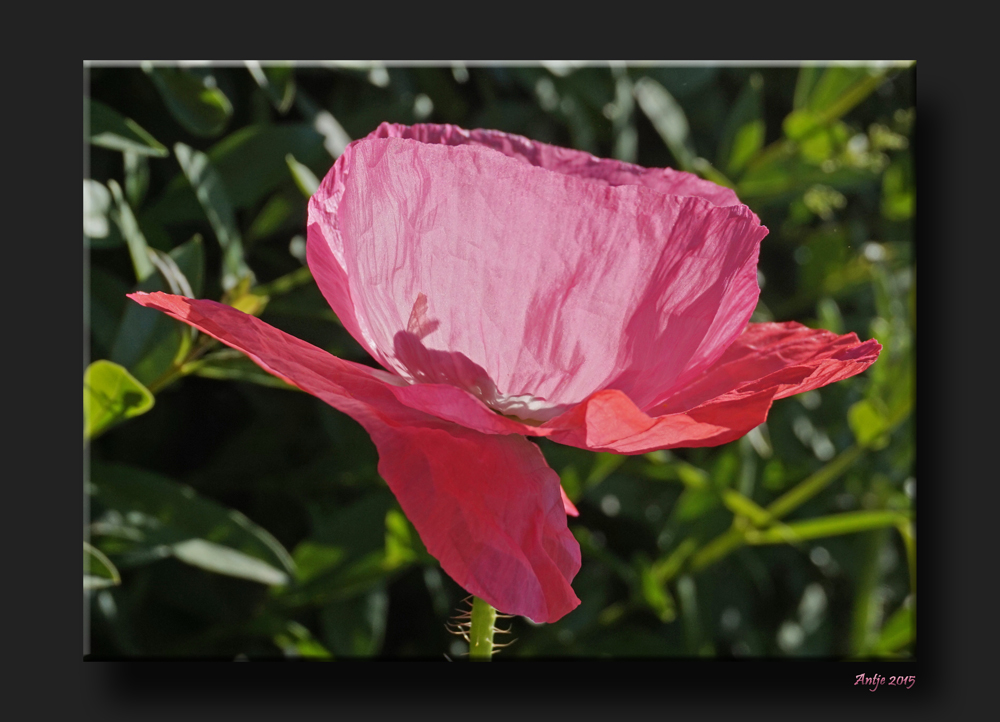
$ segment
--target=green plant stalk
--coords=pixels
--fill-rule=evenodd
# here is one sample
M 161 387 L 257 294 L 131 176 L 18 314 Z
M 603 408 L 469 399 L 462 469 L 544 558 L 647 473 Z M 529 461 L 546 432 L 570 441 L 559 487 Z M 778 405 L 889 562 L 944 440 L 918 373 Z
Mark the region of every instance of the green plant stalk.
M 860 446 L 853 445 L 823 467 L 766 507 L 765 511 L 774 521 L 786 515 L 817 494 L 829 485 L 857 460 L 865 452 Z M 713 539 L 693 555 L 690 560 L 690 571 L 698 571 L 714 563 L 745 543 L 745 531 L 734 524 L 734 526 Z
M 775 519 L 783 517 L 814 496 L 826 487 L 857 460 L 865 451 L 857 445 L 852 445 L 837 457 L 822 468 L 773 502 L 765 510 Z
M 875 594 L 880 575 L 878 564 L 878 552 L 885 540 L 887 530 L 881 529 L 868 532 L 864 545 L 862 568 L 857 584 L 852 614 L 850 641 L 852 656 L 861 656 L 867 654 L 877 635 L 879 624 L 879 604 Z
M 474 597 L 469 635 L 470 642 L 469 651 L 469 660 L 478 660 L 489 661 L 493 653 L 495 626 L 497 615 L 497 610 L 478 597 Z

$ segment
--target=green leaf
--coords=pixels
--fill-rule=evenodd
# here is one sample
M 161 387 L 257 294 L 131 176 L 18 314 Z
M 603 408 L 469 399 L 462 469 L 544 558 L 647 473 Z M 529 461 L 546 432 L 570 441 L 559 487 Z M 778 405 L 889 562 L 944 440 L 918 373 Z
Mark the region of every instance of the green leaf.
M 801 93 L 805 97 L 801 105 L 796 102 L 796 109 L 785 118 L 783 128 L 788 138 L 798 140 L 806 137 L 819 129 L 844 115 L 870 95 L 886 78 L 886 68 L 864 66 L 860 67 L 833 66 L 825 69 L 820 77 L 810 84 L 810 89 Z M 813 69 L 805 70 L 811 82 Z M 797 87 L 796 96 L 797 101 L 802 100 Z
M 256 364 L 240 352 L 228 348 L 209 355 L 204 358 L 184 367 L 184 373 L 192 373 L 201 377 L 222 380 L 242 381 L 270 387 L 298 391 L 298 388 L 264 371 Z
M 275 64 L 263 66 L 257 61 L 244 61 L 253 78 L 268 97 L 279 113 L 284 114 L 290 109 L 295 98 L 296 87 L 294 77 L 294 67 L 290 64 Z
M 183 562 L 211 572 L 237 577 L 270 585 L 282 585 L 287 583 L 289 575 L 266 562 L 228 547 L 201 539 L 191 539 L 171 545 L 174 557 Z
M 190 72 L 176 68 L 164 67 L 156 67 L 147 62 L 142 65 L 143 69 L 152 80 L 169 111 L 182 127 L 193 134 L 202 137 L 209 137 L 217 135 L 222 132 L 233 113 L 233 108 L 225 94 L 215 86 L 215 82 L 211 75 L 201 78 Z
M 123 420 L 144 414 L 154 406 L 154 398 L 147 388 L 120 365 L 104 360 L 98 360 L 90 364 L 84 374 L 84 395 L 83 399 L 84 419 L 84 439 L 92 439 Z
M 147 242 L 140 229 L 137 221 L 117 182 L 109 179 L 108 186 L 115 201 L 115 210 L 111 212 L 111 217 L 115 221 L 127 243 L 137 280 L 141 282 L 150 277 L 155 267 L 150 258 L 150 253 Z
M 763 145 L 765 134 L 761 93 L 764 81 L 759 73 L 753 73 L 734 103 L 726 120 L 719 143 L 717 160 L 729 175 L 739 174 Z
M 139 380 L 148 385 L 158 380 L 186 351 L 194 336 L 193 329 L 161 313 L 128 300 L 111 349 L 111 360 L 128 368 Z M 196 295 L 196 289 L 200 292 L 202 282 L 204 259 L 201 237 L 197 235 L 168 254 L 152 253 L 157 272 L 133 289 L 146 292 L 165 291 L 186 295 Z
M 913 605 L 905 603 L 890 617 L 883 627 L 871 651 L 875 655 L 880 656 L 894 654 L 912 643 L 916 636 L 915 609 Z
M 799 110 L 804 108 L 808 102 L 813 89 L 816 83 L 823 72 L 823 67 L 815 65 L 805 65 L 800 69 L 795 87 L 793 101 L 793 110 Z
M 642 77 L 634 85 L 633 92 L 639 105 L 667 146 L 682 169 L 692 171 L 695 154 L 690 138 L 690 130 L 687 118 L 682 108 L 664 87 L 649 77 Z
M 192 292 L 192 298 L 197 298 L 201 296 L 203 290 L 205 270 L 204 244 L 201 234 L 194 234 L 189 240 L 173 249 L 168 254 L 175 263 L 178 270 L 182 273 Z
M 324 605 L 354 597 L 377 588 L 396 573 L 416 562 L 434 563 L 416 533 L 388 495 L 376 494 L 365 498 L 333 516 L 328 522 L 329 528 L 316 534 L 321 539 L 296 548 L 296 553 L 309 567 L 298 585 L 280 591 L 280 599 L 289 606 Z M 384 517 L 384 532 L 377 536 L 379 528 L 377 514 Z
M 146 131 L 129 118 L 125 118 L 112 109 L 96 100 L 84 98 L 85 108 L 89 107 L 90 131 L 89 142 L 94 145 L 114 150 L 134 153 L 147 156 L 166 157 L 170 152 Z
M 763 147 L 765 136 L 765 122 L 761 119 L 750 121 L 739 128 L 734 137 L 732 145 L 732 150 L 729 156 L 727 169 L 729 173 L 737 174 L 743 170 L 749 162 L 759 151 Z
M 148 189 L 150 173 L 148 157 L 131 151 L 126 151 L 123 155 L 124 162 L 126 198 L 133 207 L 138 208 L 142 203 Z
M 878 176 L 868 169 L 843 166 L 827 169 L 815 166 L 794 153 L 794 144 L 790 144 L 793 150 L 793 155 L 771 155 L 765 150 L 756 157 L 739 182 L 737 192 L 740 198 L 765 198 L 773 203 L 791 202 L 795 196 L 818 184 L 825 185 L 843 192 L 853 192 L 866 190 L 874 186 Z
M 294 621 L 289 621 L 285 631 L 274 636 L 274 642 L 282 651 L 286 657 L 299 658 L 332 659 L 331 653 L 318 641 L 314 638 L 306 627 Z
M 627 457 L 623 455 L 603 452 L 598 452 L 593 455 L 593 465 L 584 483 L 587 488 L 595 486 L 604 480 L 624 463 Z
M 903 221 L 913 217 L 915 210 L 915 190 L 911 155 L 907 152 L 901 155 L 893 161 L 884 172 L 882 180 L 882 191 L 881 212 L 884 217 L 893 221 Z
M 676 617 L 676 604 L 663 583 L 659 581 L 653 570 L 647 564 L 641 564 L 639 577 L 640 581 L 639 587 L 644 600 L 664 624 L 673 621 Z
M 248 243 L 274 235 L 280 231 L 297 227 L 306 215 L 304 205 L 297 194 L 291 199 L 290 194 L 282 191 L 275 194 L 270 198 L 251 223 L 246 235 Z
M 838 304 L 833 298 L 826 296 L 817 301 L 817 318 L 819 327 L 833 332 L 839 334 L 844 334 L 844 320 Z
M 380 583 L 366 593 L 342 600 L 332 602 L 324 606 L 320 614 L 324 639 L 337 656 L 370 657 L 378 654 L 384 639 L 389 601 L 385 583 Z
M 91 526 L 92 534 L 102 536 L 102 547 L 110 555 L 117 558 L 120 566 L 134 566 L 172 555 L 183 562 L 209 571 L 272 585 L 286 584 L 295 572 L 294 562 L 286 550 L 273 536 L 240 513 L 197 495 L 192 489 L 155 474 L 121 465 L 106 465 L 94 462 L 91 473 L 95 499 L 108 511 Z
M 83 179 L 83 229 L 85 244 L 92 248 L 111 248 L 119 246 L 124 242 L 116 224 L 111 223 L 112 198 L 108 189 L 100 182 L 89 179 Z
M 848 422 L 859 444 L 863 447 L 871 449 L 881 449 L 888 445 L 889 441 L 888 434 L 891 425 L 886 416 L 872 400 L 862 400 L 852 405 L 848 411 Z
M 285 159 L 297 186 L 306 198 L 310 198 L 317 190 L 320 182 L 308 167 L 298 162 L 293 155 L 290 153 L 286 155 Z
M 296 580 L 301 583 L 307 582 L 326 572 L 330 571 L 342 562 L 345 556 L 345 550 L 341 547 L 318 543 L 305 539 L 296 546 L 293 555 L 296 571 Z
M 98 549 L 84 540 L 83 545 L 83 562 L 84 566 L 83 585 L 84 590 L 99 589 L 119 585 L 121 581 L 119 572 L 111 561 Z
M 224 289 L 228 290 L 232 288 L 244 278 L 253 278 L 252 272 L 246 263 L 243 252 L 242 241 L 236 223 L 235 214 L 220 176 L 210 163 L 208 156 L 179 142 L 175 147 L 175 153 L 184 173 L 191 185 L 215 233 L 223 252 L 223 265 L 222 284 Z
M 717 492 L 713 489 L 707 487 L 703 488 L 689 488 L 684 491 L 678 500 L 674 512 L 678 521 L 690 521 L 696 519 L 720 504 L 720 498 Z
M 218 174 L 233 207 L 237 209 L 249 209 L 289 180 L 289 173 L 285 156 L 290 153 L 301 162 L 313 168 L 328 168 L 331 160 L 323 145 L 324 137 L 309 124 L 289 124 L 285 125 L 252 125 L 233 132 L 214 145 L 207 153 L 209 161 Z M 148 212 L 161 223 L 180 223 L 199 220 L 203 213 L 185 177 L 180 173 L 168 186 L 162 197 Z

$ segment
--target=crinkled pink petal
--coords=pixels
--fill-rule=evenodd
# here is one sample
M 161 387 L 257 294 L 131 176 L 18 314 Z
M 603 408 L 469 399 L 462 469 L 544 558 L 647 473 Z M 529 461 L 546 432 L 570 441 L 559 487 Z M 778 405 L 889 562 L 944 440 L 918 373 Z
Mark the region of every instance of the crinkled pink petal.
M 224 304 L 159 293 L 134 293 L 130 298 L 193 326 L 244 353 L 265 370 L 314 395 L 355 419 L 369 432 L 380 454 L 379 470 L 432 555 L 458 584 L 503 612 L 525 616 L 537 622 L 554 622 L 580 604 L 569 584 L 581 565 L 579 545 L 567 528 L 565 502 L 557 474 L 548 467 L 538 447 L 519 435 L 483 434 L 402 404 L 395 394 L 404 388 L 389 374 L 338 358 Z
M 612 159 L 598 158 L 584 151 L 551 145 L 500 131 L 483 129 L 467 130 L 454 125 L 419 124 L 411 126 L 382 123 L 368 138 L 407 138 L 430 144 L 455 145 L 473 144 L 491 148 L 519 161 L 561 173 L 599 181 L 612 186 L 627 185 L 642 185 L 665 194 L 700 197 L 718 206 L 737 206 L 741 204 L 733 190 L 702 179 L 693 174 L 668 168 L 648 168 Z
M 765 420 L 773 400 L 813 389 L 861 373 L 877 359 L 881 347 L 874 339 L 861 343 L 854 333 L 839 336 L 827 331 L 810 329 L 796 322 L 750 324 L 737 341 L 695 381 L 644 413 L 623 393 L 612 389 L 598 392 L 569 411 L 542 426 L 554 432 L 548 437 L 557 442 L 589 449 L 636 455 L 657 449 L 719 445 L 739 438 Z
M 600 389 L 619 389 L 644 409 L 667 390 L 679 388 L 715 361 L 744 328 L 760 293 L 756 281 L 757 248 L 767 229 L 732 194 L 685 174 L 655 172 L 490 131 L 463 131 L 452 126 L 381 127 L 373 136 L 349 145 L 310 203 L 309 261 L 319 285 L 346 327 L 385 367 L 414 382 L 450 383 L 468 391 L 502 413 L 540 422 L 553 417 Z
M 690 409 L 735 390 L 744 391 L 774 387 L 776 399 L 811 390 L 855 375 L 867 369 L 878 357 L 882 346 L 873 338 L 862 343 L 854 333 L 840 335 L 821 329 L 812 329 L 795 322 L 779 323 L 752 323 L 712 366 L 682 389 L 661 399 L 648 413 L 658 415 Z

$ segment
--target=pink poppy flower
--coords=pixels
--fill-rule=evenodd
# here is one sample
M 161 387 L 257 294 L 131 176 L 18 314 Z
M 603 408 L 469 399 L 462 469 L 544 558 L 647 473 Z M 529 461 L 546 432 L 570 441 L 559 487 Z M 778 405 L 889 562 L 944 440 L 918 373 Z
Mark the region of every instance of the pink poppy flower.
M 789 323 L 749 324 L 759 293 L 756 272 L 759 243 L 768 231 L 731 190 L 672 169 L 648 169 L 495 131 L 440 125 L 384 125 L 346 148 L 309 202 L 307 259 L 318 286 L 347 330 L 386 370 L 342 360 L 224 304 L 160 293 L 131 295 L 135 301 L 178 318 L 246 354 L 261 367 L 354 418 L 369 432 L 380 454 L 379 470 L 428 549 L 457 584 L 502 611 L 542 622 L 555 622 L 580 604 L 570 585 L 580 566 L 580 548 L 567 527 L 567 515 L 576 513 L 531 435 L 590 450 L 632 454 L 677 447 L 713 446 L 735 440 L 763 422 L 773 401 L 858 374 L 876 361 L 880 344 Z

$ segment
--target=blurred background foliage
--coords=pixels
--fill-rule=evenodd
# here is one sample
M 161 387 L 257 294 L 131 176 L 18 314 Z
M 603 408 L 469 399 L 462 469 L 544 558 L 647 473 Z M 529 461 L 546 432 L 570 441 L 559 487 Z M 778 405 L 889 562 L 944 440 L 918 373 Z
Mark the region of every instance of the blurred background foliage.
M 573 585 L 583 604 L 555 625 L 512 619 L 514 643 L 499 656 L 769 656 L 894 657 L 912 655 L 915 642 L 914 425 L 914 67 L 907 63 L 759 68 L 546 63 L 509 68 L 457 63 L 433 67 L 334 62 L 309 65 L 244 63 L 85 67 L 85 138 L 90 154 L 84 180 L 85 307 L 84 436 L 85 467 L 84 596 L 90 622 L 84 641 L 95 657 L 144 656 L 290 657 L 461 656 L 467 646 L 444 628 L 466 594 L 439 569 L 376 472 L 377 454 L 368 436 L 353 420 L 263 372 L 241 355 L 125 298 L 131 289 L 157 290 L 222 300 L 346 359 L 372 363 L 327 306 L 304 264 L 306 200 L 346 144 L 386 121 L 447 123 L 498 129 L 651 167 L 676 166 L 733 188 L 771 230 L 760 251 L 760 300 L 753 321 L 788 320 L 878 340 L 885 347 L 877 364 L 861 376 L 775 403 L 766 424 L 731 445 L 623 457 L 540 443 L 581 514 L 569 522 L 583 549 L 583 566 Z

